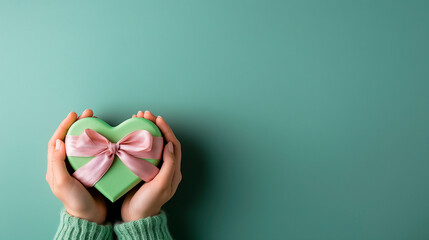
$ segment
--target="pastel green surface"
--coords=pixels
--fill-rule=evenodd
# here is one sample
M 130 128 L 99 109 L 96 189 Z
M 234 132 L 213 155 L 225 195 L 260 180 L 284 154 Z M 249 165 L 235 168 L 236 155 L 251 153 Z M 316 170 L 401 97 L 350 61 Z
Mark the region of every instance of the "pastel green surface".
M 107 138 L 110 142 L 117 142 L 126 135 L 136 130 L 141 130 L 141 129 L 149 131 L 153 136 L 158 137 L 162 136 L 160 131 L 156 125 L 150 121 L 142 118 L 132 118 L 125 121 L 116 127 L 112 127 L 104 121 L 98 118 L 85 118 L 75 122 L 70 128 L 67 134 L 69 135 L 78 136 L 87 128 L 94 130 Z M 116 156 L 112 165 L 106 174 L 93 186 L 111 201 L 114 202 L 139 183 L 141 179 L 131 172 L 120 159 Z M 67 156 L 68 159 L 72 167 L 76 170 L 90 161 L 94 157 L 83 157 Z M 152 159 L 144 159 L 157 166 L 160 160 Z

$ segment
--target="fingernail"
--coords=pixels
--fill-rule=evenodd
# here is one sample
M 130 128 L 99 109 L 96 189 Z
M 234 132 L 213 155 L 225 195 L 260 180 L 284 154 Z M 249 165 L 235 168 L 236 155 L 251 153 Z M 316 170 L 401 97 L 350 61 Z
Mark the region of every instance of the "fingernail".
M 144 113 L 142 111 L 138 111 L 138 113 Z
M 168 146 L 168 150 L 172 153 L 174 153 L 174 147 L 172 143 L 173 142 L 170 142 L 166 145 Z
M 59 139 L 56 140 L 55 150 L 59 150 L 60 149 L 60 145 L 61 143 Z

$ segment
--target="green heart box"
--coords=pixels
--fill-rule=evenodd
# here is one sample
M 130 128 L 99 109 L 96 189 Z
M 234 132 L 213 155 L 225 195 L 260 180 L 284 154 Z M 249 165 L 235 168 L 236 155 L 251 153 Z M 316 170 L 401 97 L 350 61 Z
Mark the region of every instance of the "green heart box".
M 149 120 L 142 118 L 132 118 L 125 121 L 116 127 L 112 127 L 104 121 L 98 118 L 84 118 L 75 122 L 68 130 L 67 135 L 78 136 L 87 128 L 91 129 L 99 133 L 105 137 L 110 141 L 115 143 L 131 132 L 138 130 L 146 130 L 155 137 L 162 137 L 161 132 L 155 124 Z M 138 184 L 142 180 L 129 170 L 123 162 L 116 155 L 113 163 L 109 169 L 105 174 L 94 186 L 101 193 L 112 202 L 114 202 Z M 94 157 L 85 157 L 67 156 L 68 161 L 75 171 L 90 161 Z M 157 166 L 160 160 L 154 159 L 142 159 L 145 160 Z

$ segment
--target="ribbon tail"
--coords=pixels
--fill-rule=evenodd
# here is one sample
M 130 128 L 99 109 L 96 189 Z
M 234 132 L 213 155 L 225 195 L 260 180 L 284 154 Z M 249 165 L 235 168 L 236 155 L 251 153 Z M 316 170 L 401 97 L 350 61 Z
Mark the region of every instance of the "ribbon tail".
M 91 187 L 95 185 L 108 170 L 112 164 L 114 159 L 115 154 L 110 155 L 106 153 L 97 155 L 93 158 L 86 164 L 78 169 L 73 173 L 73 177 L 80 181 L 85 187 Z
M 118 156 L 125 165 L 137 176 L 146 182 L 150 181 L 158 174 L 159 170 L 158 168 L 149 162 L 143 159 L 137 158 L 129 154 L 124 151 L 119 151 L 117 154 Z

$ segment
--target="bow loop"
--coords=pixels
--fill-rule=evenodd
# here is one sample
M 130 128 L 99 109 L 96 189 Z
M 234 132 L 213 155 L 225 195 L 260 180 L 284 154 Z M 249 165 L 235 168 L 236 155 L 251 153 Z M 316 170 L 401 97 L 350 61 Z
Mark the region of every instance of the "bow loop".
M 141 152 L 150 152 L 152 149 L 153 141 L 153 137 L 148 131 L 144 130 L 137 130 L 121 139 L 118 143 L 121 147 L 121 149 L 128 152 L 129 153 L 139 154 Z

